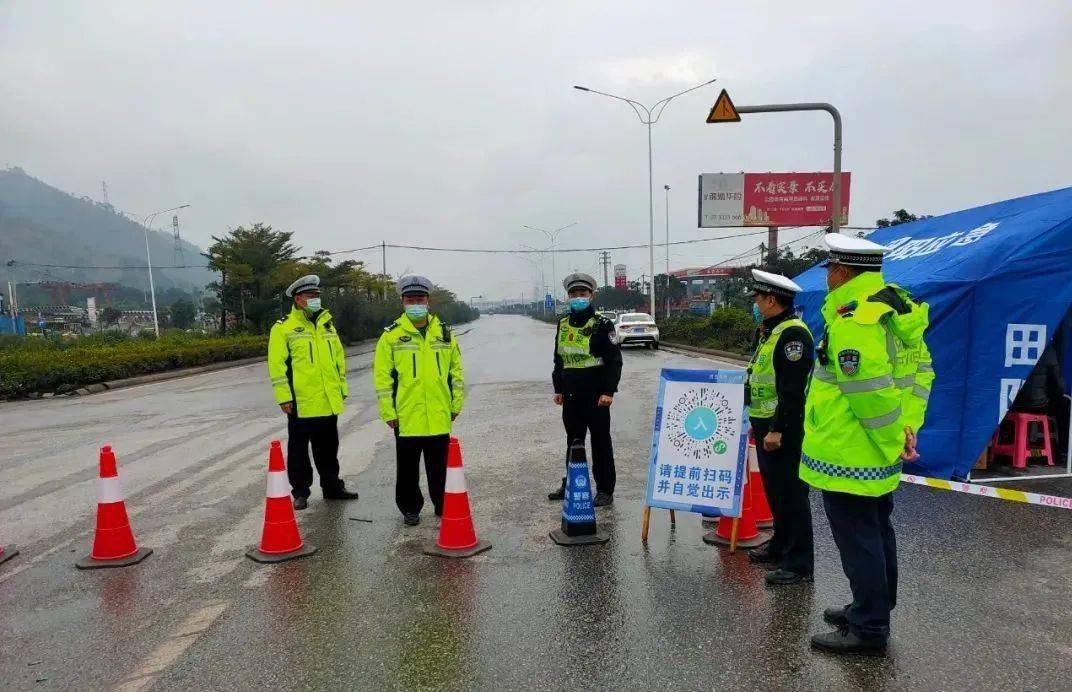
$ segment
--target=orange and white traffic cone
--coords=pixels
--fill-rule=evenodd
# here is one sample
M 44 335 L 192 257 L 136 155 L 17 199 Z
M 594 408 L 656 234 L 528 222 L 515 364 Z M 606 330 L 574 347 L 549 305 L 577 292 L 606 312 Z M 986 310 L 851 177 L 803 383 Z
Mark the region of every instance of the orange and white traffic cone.
M 757 526 L 764 529 L 772 528 L 774 524 L 773 516 L 766 493 L 758 463 L 755 438 L 750 433 L 747 448 L 747 457 L 750 474 L 749 481 L 753 489 L 752 494 L 755 507 L 755 514 Z
M 759 531 L 756 521 L 755 504 L 751 490 L 752 484 L 746 483 L 743 493 L 741 516 L 738 520 L 736 547 L 743 548 L 755 548 L 763 545 L 771 540 L 771 534 Z M 726 546 L 731 546 L 734 517 L 722 516 L 719 520 L 716 530 L 703 535 L 703 541 L 708 544 Z
M 470 557 L 493 547 L 489 542 L 478 540 L 472 518 L 464 474 L 460 444 L 457 438 L 451 437 L 449 442 L 446 479 L 439 536 L 435 544 L 425 548 L 424 554 L 454 558 Z
M 76 567 L 80 569 L 92 569 L 127 566 L 139 563 L 153 553 L 152 549 L 137 547 L 127 514 L 123 495 L 117 472 L 116 458 L 110 446 L 105 446 L 100 449 L 98 491 L 99 495 L 94 542 L 89 556 L 77 562 Z
M 280 442 L 274 439 L 270 445 L 264 518 L 261 542 L 258 547 L 251 548 L 245 555 L 253 560 L 262 563 L 276 563 L 311 555 L 317 551 L 317 547 L 302 541 L 296 521 L 291 493 L 292 488 L 288 479 Z

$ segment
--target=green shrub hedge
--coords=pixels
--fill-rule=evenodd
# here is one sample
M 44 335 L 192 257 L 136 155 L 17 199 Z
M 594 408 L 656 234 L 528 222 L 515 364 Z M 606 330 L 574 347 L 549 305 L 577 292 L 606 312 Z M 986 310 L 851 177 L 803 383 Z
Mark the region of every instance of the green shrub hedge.
M 65 342 L 26 337 L 17 340 L 7 339 L 0 346 L 0 398 L 20 397 L 36 392 L 66 392 L 90 384 L 179 368 L 265 355 L 267 350 L 267 337 L 254 335 L 203 336 L 178 333 L 164 333 L 159 340 L 126 337 L 115 333 L 96 334 Z
M 738 308 L 728 307 L 718 309 L 709 317 L 676 317 L 660 322 L 660 339 L 669 342 L 676 342 L 699 347 L 722 350 L 742 354 L 749 354 L 756 326 L 750 314 Z

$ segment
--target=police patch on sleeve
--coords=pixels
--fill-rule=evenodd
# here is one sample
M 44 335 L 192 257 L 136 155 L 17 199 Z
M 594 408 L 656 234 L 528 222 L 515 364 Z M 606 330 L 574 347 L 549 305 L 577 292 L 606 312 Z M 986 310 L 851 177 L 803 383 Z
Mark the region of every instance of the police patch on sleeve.
M 839 352 L 837 357 L 839 366 L 844 374 L 848 376 L 853 376 L 858 372 L 861 358 L 859 351 L 852 349 L 847 349 Z
M 803 343 L 800 341 L 792 341 L 784 344 L 784 352 L 787 359 L 792 362 L 799 361 L 803 356 Z

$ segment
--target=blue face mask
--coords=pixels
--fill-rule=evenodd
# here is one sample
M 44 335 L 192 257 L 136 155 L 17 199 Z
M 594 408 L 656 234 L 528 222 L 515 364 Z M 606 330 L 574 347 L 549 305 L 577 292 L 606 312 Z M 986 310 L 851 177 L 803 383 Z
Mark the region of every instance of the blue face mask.
M 428 315 L 428 305 L 417 304 L 415 305 L 409 305 L 404 308 L 406 314 L 412 321 L 421 321 Z
M 306 310 L 310 312 L 317 312 L 321 310 L 321 299 L 318 297 L 312 297 L 307 300 L 306 305 Z
M 756 303 L 753 303 L 752 308 L 752 312 L 753 318 L 756 323 L 761 323 L 764 319 Z
M 569 300 L 570 307 L 573 312 L 580 312 L 586 310 L 590 304 L 590 299 L 583 297 L 574 297 Z

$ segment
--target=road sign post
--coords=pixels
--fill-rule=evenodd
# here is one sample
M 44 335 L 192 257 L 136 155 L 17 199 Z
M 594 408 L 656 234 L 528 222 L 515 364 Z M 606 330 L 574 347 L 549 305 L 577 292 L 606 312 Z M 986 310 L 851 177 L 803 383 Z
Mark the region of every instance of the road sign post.
M 740 120 L 739 114 L 756 113 L 811 111 L 819 110 L 828 112 L 832 116 L 834 123 L 834 154 L 832 187 L 831 232 L 840 232 L 841 188 L 842 121 L 839 111 L 831 104 L 823 103 L 768 104 L 753 106 L 734 107 L 724 89 L 707 119 L 707 123 L 736 122 Z M 731 109 L 737 118 L 718 116 L 728 116 Z M 726 96 L 724 104 L 722 96 Z

